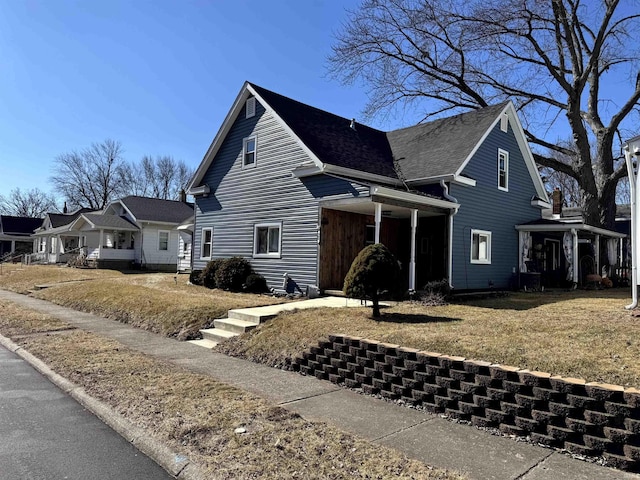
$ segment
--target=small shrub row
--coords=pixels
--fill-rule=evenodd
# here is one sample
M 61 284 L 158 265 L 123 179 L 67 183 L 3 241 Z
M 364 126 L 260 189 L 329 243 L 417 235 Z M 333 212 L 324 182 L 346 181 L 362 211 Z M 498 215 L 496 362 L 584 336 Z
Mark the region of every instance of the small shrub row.
M 195 285 L 204 286 L 211 289 L 217 288 L 232 291 L 244 291 L 252 293 L 265 293 L 269 291 L 266 280 L 264 277 L 254 272 L 249 262 L 245 259 L 241 257 L 233 257 L 225 259 L 216 259 L 209 261 L 203 270 L 195 270 L 190 273 L 190 282 Z

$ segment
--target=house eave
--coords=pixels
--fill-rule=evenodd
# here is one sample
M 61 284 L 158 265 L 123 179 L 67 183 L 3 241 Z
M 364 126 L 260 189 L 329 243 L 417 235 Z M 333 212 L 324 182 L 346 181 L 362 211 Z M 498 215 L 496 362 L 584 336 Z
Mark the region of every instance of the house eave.
M 198 196 L 202 196 L 207 197 L 210 193 L 210 189 L 209 185 L 206 184 L 195 187 L 193 187 L 189 188 L 188 193 L 189 195 Z
M 328 164 L 324 164 L 320 172 L 337 176 L 351 178 L 357 180 L 368 181 L 378 183 L 382 183 L 394 186 L 403 186 L 403 184 L 400 180 L 391 178 L 385 176 L 339 166 Z
M 551 208 L 552 205 L 548 202 L 538 198 L 535 198 L 531 200 L 531 206 L 540 208 L 542 209 L 546 209 Z
M 407 183 L 410 185 L 414 185 L 416 186 L 433 184 L 438 183 L 442 181 L 448 182 L 459 185 L 476 187 L 476 180 L 475 180 L 465 176 L 456 174 L 448 174 L 446 175 L 441 175 L 408 180 Z

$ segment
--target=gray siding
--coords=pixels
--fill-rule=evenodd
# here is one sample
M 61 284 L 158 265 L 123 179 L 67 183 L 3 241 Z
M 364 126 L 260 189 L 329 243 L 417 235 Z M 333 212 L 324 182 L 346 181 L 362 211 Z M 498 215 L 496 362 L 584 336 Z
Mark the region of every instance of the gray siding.
M 212 258 L 245 257 L 250 261 L 255 271 L 265 277 L 270 287 L 281 290 L 284 273 L 288 273 L 304 292 L 307 284 L 317 284 L 318 226 L 319 201 L 324 198 L 341 198 L 362 195 L 367 189 L 343 180 L 325 176 L 302 179 L 295 178 L 291 173 L 294 168 L 311 159 L 273 116 L 256 102 L 256 116 L 246 120 L 243 109 L 223 142 L 202 183 L 210 185 L 211 193 L 208 197 L 197 197 L 193 250 L 193 269 L 203 269 L 208 260 L 201 258 L 202 228 L 213 227 Z M 253 258 L 254 224 L 282 221 L 281 258 Z M 253 135 L 257 137 L 256 168 L 242 168 L 243 139 Z
M 462 206 L 454 217 L 453 248 L 453 267 L 452 284 L 456 290 L 489 288 L 489 281 L 493 282 L 495 288 L 509 288 L 513 270 L 518 271 L 518 234 L 513 226 L 540 218 L 540 209 L 531 206 L 530 202 L 536 191 L 510 125 L 507 133 L 501 131 L 498 124 L 483 143 L 464 170 L 463 174 L 476 180 L 476 187 L 453 185 L 450 192 Z M 471 229 L 492 231 L 491 265 L 474 264 L 470 262 Z M 509 171 L 508 192 L 499 191 L 497 181 L 497 157 L 499 148 L 509 152 Z

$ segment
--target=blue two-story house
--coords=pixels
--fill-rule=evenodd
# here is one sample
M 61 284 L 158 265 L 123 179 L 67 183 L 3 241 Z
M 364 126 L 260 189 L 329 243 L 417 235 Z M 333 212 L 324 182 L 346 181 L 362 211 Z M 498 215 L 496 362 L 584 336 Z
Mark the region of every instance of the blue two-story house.
M 283 290 L 285 277 L 303 291 L 307 285 L 318 285 L 322 290 L 342 289 L 344 278 L 355 256 L 367 244 L 382 242 L 398 257 L 406 289 L 420 289 L 429 281 L 447 279 L 456 291 L 508 287 L 519 270 L 519 238 L 515 226 L 541 219 L 541 209 L 550 205 L 513 104 L 509 102 L 387 133 L 296 101 L 250 83 L 244 84 L 198 169 L 188 192 L 195 196 L 193 269 L 202 269 L 210 259 L 244 256 L 275 290 Z

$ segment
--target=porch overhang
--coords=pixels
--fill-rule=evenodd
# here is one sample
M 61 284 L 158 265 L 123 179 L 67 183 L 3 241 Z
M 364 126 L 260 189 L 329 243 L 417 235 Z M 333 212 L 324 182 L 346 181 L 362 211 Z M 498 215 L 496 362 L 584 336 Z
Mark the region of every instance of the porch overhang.
M 526 232 L 570 232 L 574 230 L 579 233 L 582 232 L 613 238 L 625 238 L 627 235 L 623 233 L 613 231 L 598 227 L 595 227 L 584 223 L 554 222 L 555 223 L 535 224 L 525 224 L 515 226 L 516 230 Z

